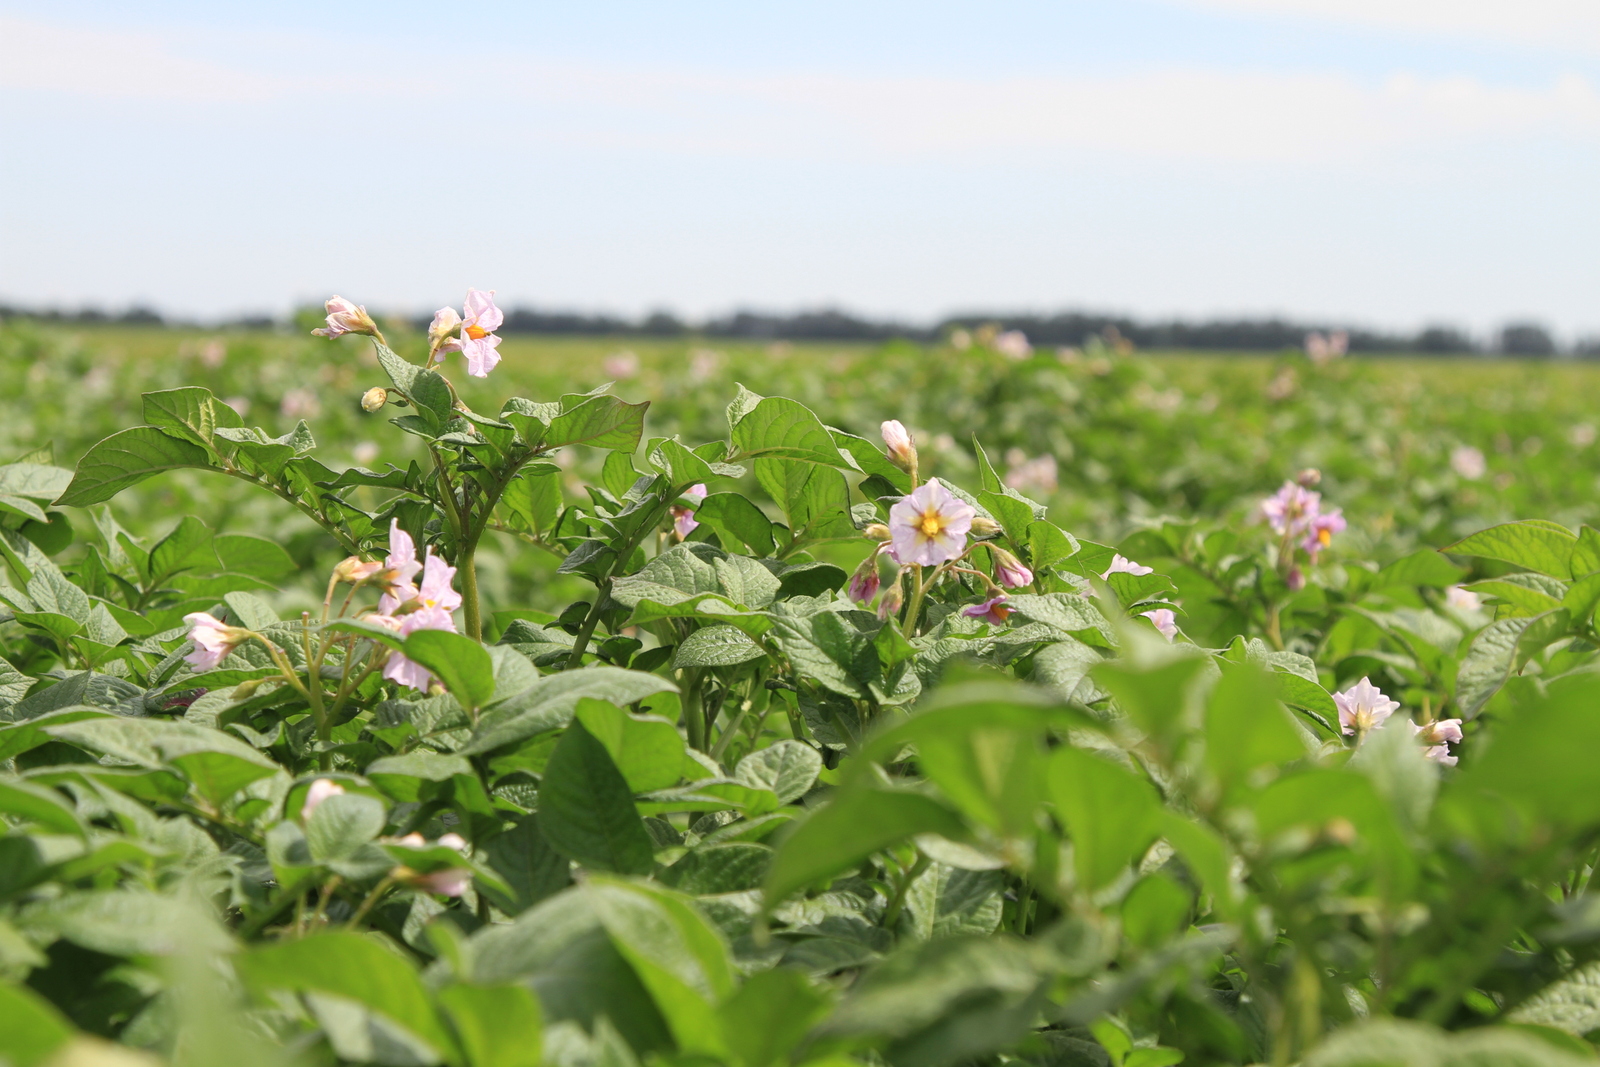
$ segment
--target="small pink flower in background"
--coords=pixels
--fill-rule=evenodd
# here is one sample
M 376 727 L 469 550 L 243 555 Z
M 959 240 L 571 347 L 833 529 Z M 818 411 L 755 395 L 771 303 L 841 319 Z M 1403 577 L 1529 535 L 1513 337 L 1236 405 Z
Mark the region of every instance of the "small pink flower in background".
M 1310 521 L 1303 547 L 1314 563 L 1321 549 L 1331 544 L 1332 536 L 1347 529 L 1347 524 L 1342 515 L 1342 509 L 1336 508 L 1329 512 L 1319 514 Z
M 462 345 L 459 338 L 462 322 L 461 316 L 450 306 L 437 310 L 428 330 L 430 350 L 436 360 L 442 361 L 447 353 L 461 351 Z
M 461 348 L 466 357 L 469 376 L 486 377 L 501 359 L 496 350 L 502 339 L 492 332 L 502 325 L 504 317 L 493 301 L 494 290 L 485 292 L 470 288 L 463 304 L 464 312 L 461 328 Z
M 319 778 L 312 783 L 308 790 L 300 813 L 302 820 L 309 819 L 315 809 L 330 797 L 345 794 L 344 788 L 336 782 L 325 778 Z
M 606 376 L 615 380 L 628 380 L 634 378 L 639 373 L 640 367 L 639 357 L 631 351 L 623 351 L 605 357 L 602 362 L 602 368 Z
M 223 403 L 232 409 L 243 418 L 247 416 L 253 404 L 249 398 L 241 396 L 224 399 Z
M 668 509 L 673 521 L 674 531 L 679 540 L 684 540 L 701 525 L 694 517 L 695 510 L 706 498 L 708 491 L 706 486 L 702 483 L 692 486 L 682 494 L 682 499 L 690 502 L 686 504 L 675 504 Z
M 351 454 L 356 464 L 363 467 L 368 466 L 380 456 L 380 448 L 376 443 L 368 441 L 362 441 L 353 446 Z
M 1173 641 L 1178 631 L 1174 610 L 1161 608 L 1141 613 L 1142 616 L 1150 620 L 1155 629 L 1170 642 Z
M 1058 489 L 1058 465 L 1054 456 L 1046 454 L 1030 459 L 1018 449 L 1008 451 L 1006 458 L 1009 466 L 1003 480 L 1006 485 L 1021 492 L 1036 491 L 1046 495 Z
M 1460 611 L 1476 611 L 1481 609 L 1481 598 L 1478 594 L 1459 585 L 1452 585 L 1445 590 L 1446 605 Z
M 689 379 L 697 384 L 707 381 L 715 375 L 722 365 L 722 354 L 714 350 L 704 349 L 696 349 L 691 354 L 689 372 Z
M 1018 360 L 1024 359 L 1032 354 L 1033 349 L 1025 334 L 1019 330 L 1009 330 L 999 333 L 994 339 L 993 344 L 994 350 L 1011 359 Z
M 917 564 L 931 566 L 959 557 L 966 548 L 967 537 L 976 510 L 957 498 L 939 482 L 930 480 L 890 508 L 891 556 L 902 565 Z
M 451 832 L 447 832 L 440 837 L 437 843 L 453 849 L 460 852 L 465 852 L 467 848 L 467 842 L 458 834 Z
M 322 411 L 320 400 L 316 392 L 305 388 L 298 388 L 287 391 L 280 404 L 280 413 L 285 419 L 308 419 L 317 417 Z
M 472 880 L 472 872 L 459 868 L 451 868 L 419 876 L 416 880 L 416 885 L 431 892 L 453 897 L 461 897 Z
M 462 596 L 451 587 L 457 569 L 450 566 L 429 547 L 426 555 L 421 586 L 415 598 L 424 609 L 438 609 L 447 613 L 455 610 L 461 606 Z M 423 628 L 444 628 L 437 625 Z
M 993 625 L 999 626 L 1005 624 L 1012 609 L 1005 603 L 1008 598 L 1003 594 L 999 594 L 981 603 L 963 608 L 961 614 L 968 617 L 979 618 Z
M 1034 580 L 1034 573 L 1027 567 L 1012 553 L 995 545 L 989 545 L 995 564 L 997 580 L 999 584 L 1008 588 L 1019 588 L 1030 585 Z
M 1327 336 L 1317 332 L 1308 333 L 1305 339 L 1305 348 L 1308 356 L 1314 364 L 1322 364 L 1344 356 L 1348 350 L 1348 332 L 1342 331 L 1331 331 Z
M 231 652 L 249 637 L 249 631 L 226 624 L 207 613 L 188 613 L 182 619 L 191 628 L 188 637 L 192 645 L 192 650 L 185 658 L 195 672 L 212 670 Z
M 212 339 L 202 346 L 199 352 L 199 361 L 207 368 L 214 369 L 221 366 L 227 356 L 227 347 L 221 339 Z
M 881 433 L 890 457 L 900 466 L 908 468 L 916 457 L 916 452 L 910 435 L 902 423 L 897 420 L 886 420 L 881 425 Z
M 1469 446 L 1459 446 L 1452 451 L 1450 457 L 1450 466 L 1457 475 L 1468 480 L 1477 480 L 1485 475 L 1487 468 L 1484 453 L 1479 449 Z
M 1350 689 L 1332 695 L 1339 713 L 1340 724 L 1344 734 L 1359 737 L 1381 726 L 1400 705 L 1397 701 L 1389 699 L 1376 687 L 1371 684 L 1368 677 L 1364 677 Z
M 342 297 L 336 295 L 326 302 L 326 326 L 312 331 L 314 335 L 330 338 L 336 338 L 346 333 L 374 334 L 376 326 L 364 307 L 356 305 Z
M 1298 535 L 1306 530 L 1319 514 L 1320 504 L 1320 493 L 1309 490 L 1293 481 L 1286 481 L 1277 493 L 1261 502 L 1259 509 L 1274 533 L 1281 535 L 1290 534 Z
M 1113 559 L 1107 570 L 1099 576 L 1104 580 L 1108 580 L 1111 574 L 1118 573 L 1127 573 L 1134 576 L 1141 576 L 1153 573 L 1153 568 L 1141 565 L 1118 554 L 1114 554 Z

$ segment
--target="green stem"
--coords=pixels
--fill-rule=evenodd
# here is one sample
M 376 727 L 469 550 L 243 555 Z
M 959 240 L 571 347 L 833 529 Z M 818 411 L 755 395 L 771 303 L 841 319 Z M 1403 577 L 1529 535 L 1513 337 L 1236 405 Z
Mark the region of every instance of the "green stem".
M 475 640 L 482 641 L 482 631 L 480 597 L 475 562 L 476 538 L 463 542 L 457 556 L 456 564 L 461 580 L 465 634 Z
M 597 586 L 596 597 L 585 617 L 574 640 L 573 650 L 566 663 L 565 669 L 574 669 L 580 666 L 588 644 L 598 624 L 603 605 L 608 598 L 612 584 L 612 577 L 608 574 Z
M 385 892 L 395 884 L 394 876 L 385 876 L 364 898 L 346 925 L 348 930 L 355 930 L 368 913 Z
M 924 872 L 931 863 L 930 858 L 919 851 L 917 860 L 905 874 L 896 889 L 893 897 L 886 908 L 882 925 L 886 929 L 892 931 L 904 904 L 906 896 L 912 883 Z
M 923 569 L 921 565 L 915 565 L 912 575 L 913 591 L 908 604 L 902 627 L 903 634 L 908 640 L 915 636 L 917 621 L 928 583 L 923 581 Z

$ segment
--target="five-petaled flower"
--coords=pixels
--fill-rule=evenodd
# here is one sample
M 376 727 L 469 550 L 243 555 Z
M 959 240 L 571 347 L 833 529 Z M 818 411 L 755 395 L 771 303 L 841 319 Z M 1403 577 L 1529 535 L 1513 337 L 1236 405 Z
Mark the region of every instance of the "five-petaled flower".
M 998 594 L 981 603 L 962 608 L 961 615 L 981 619 L 993 625 L 999 626 L 1005 624 L 1012 609 L 1006 603 L 1007 597 L 1003 594 Z
M 1293 481 L 1286 481 L 1277 493 L 1261 502 L 1260 511 L 1273 531 L 1279 535 L 1297 535 L 1307 530 L 1311 523 L 1319 516 L 1320 493 L 1309 490 Z
M 1173 641 L 1178 631 L 1175 614 L 1172 609 L 1160 608 L 1140 613 L 1142 616 L 1150 620 L 1155 629 L 1170 642 Z
M 1458 761 L 1457 757 L 1451 754 L 1448 745 L 1462 741 L 1461 719 L 1445 719 L 1433 721 L 1425 725 L 1411 724 L 1414 733 L 1425 747 L 1424 756 L 1447 766 L 1455 766 Z
M 403 637 L 420 630 L 443 630 L 457 632 L 451 612 L 462 606 L 462 596 L 451 586 L 457 569 L 450 566 L 429 547 L 423 564 L 417 562 L 413 539 L 392 521 L 389 556 L 379 578 L 385 583 L 385 593 L 380 597 L 378 614 L 369 617 L 370 621 L 390 628 Z M 425 692 L 433 679 L 430 671 L 398 652 L 391 652 L 383 670 L 384 678 Z M 421 588 L 411 583 L 420 569 L 422 574 Z
M 1141 576 L 1153 573 L 1153 568 L 1139 564 L 1118 554 L 1114 554 L 1113 559 L 1107 570 L 1100 575 L 1102 580 L 1108 580 L 1111 574 L 1118 573 L 1127 573 L 1134 576 Z
M 182 620 L 191 628 L 187 636 L 193 647 L 185 659 L 196 672 L 212 670 L 232 651 L 250 637 L 249 629 L 231 626 L 207 613 L 199 612 L 185 615 Z
M 957 558 L 964 552 L 975 509 L 957 498 L 938 481 L 930 481 L 896 503 L 890 509 L 891 555 L 899 564 L 932 566 Z
M 492 332 L 502 325 L 504 317 L 493 301 L 494 290 L 486 292 L 470 288 L 463 304 L 464 313 L 460 328 L 460 344 L 468 365 L 468 375 L 485 378 L 501 359 L 496 350 L 502 339 Z
M 379 601 L 378 611 L 384 615 L 392 615 L 401 604 L 414 598 L 418 594 L 413 582 L 417 573 L 423 569 L 423 564 L 417 561 L 414 542 L 408 533 L 398 526 L 398 520 L 391 520 L 388 554 L 383 571 L 376 577 L 386 590 Z
M 336 338 L 347 333 L 355 333 L 371 335 L 376 334 L 376 325 L 363 306 L 359 306 L 340 296 L 335 295 L 325 303 L 326 314 L 326 326 L 312 331 L 314 335 L 330 338 Z
M 1343 733 L 1350 736 L 1364 737 L 1368 732 L 1381 726 L 1399 706 L 1398 702 L 1388 698 L 1364 676 L 1358 683 L 1344 691 L 1333 695 Z
M 695 484 L 683 493 L 681 498 L 688 503 L 672 505 L 669 510 L 673 521 L 674 531 L 679 540 L 685 540 L 700 524 L 694 517 L 695 509 L 703 502 L 707 495 L 707 487 L 703 484 Z
M 1331 542 L 1333 534 L 1346 530 L 1347 524 L 1342 515 L 1342 509 L 1336 508 L 1329 512 L 1316 514 L 1309 522 L 1303 548 L 1314 563 L 1321 549 L 1328 546 Z

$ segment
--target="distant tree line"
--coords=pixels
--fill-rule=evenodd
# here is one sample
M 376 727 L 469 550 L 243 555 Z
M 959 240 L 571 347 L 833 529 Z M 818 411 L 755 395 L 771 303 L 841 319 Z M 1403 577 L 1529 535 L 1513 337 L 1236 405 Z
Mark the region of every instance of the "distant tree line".
M 1282 319 L 1223 319 L 1195 322 L 1176 320 L 1147 322 L 1123 316 L 1068 312 L 1051 315 L 990 313 L 954 315 L 932 325 L 871 319 L 830 308 L 783 314 L 744 310 L 692 324 L 667 311 L 655 311 L 639 318 L 517 307 L 508 310 L 501 332 L 511 334 L 678 337 L 805 341 L 878 341 L 899 338 L 923 342 L 937 341 L 963 330 L 971 334 L 987 326 L 1022 332 L 1035 346 L 1080 346 L 1098 339 L 1121 338 L 1140 348 L 1215 350 L 1273 351 L 1302 346 L 1309 331 L 1329 331 L 1330 325 L 1298 323 Z M 1382 332 L 1353 328 L 1347 330 L 1349 351 L 1448 355 L 1475 353 L 1539 357 L 1562 355 L 1600 358 L 1600 337 L 1592 337 L 1562 348 L 1546 328 L 1534 322 L 1512 322 L 1485 341 L 1452 326 L 1433 325 L 1412 334 Z M 22 317 L 44 322 L 86 325 L 189 325 L 143 305 L 115 313 L 90 307 L 71 311 L 0 305 L 0 319 Z M 285 326 L 322 313 L 304 308 L 286 321 L 263 315 L 242 317 L 218 325 L 225 327 L 260 329 Z M 429 316 L 412 318 L 414 327 L 425 330 Z

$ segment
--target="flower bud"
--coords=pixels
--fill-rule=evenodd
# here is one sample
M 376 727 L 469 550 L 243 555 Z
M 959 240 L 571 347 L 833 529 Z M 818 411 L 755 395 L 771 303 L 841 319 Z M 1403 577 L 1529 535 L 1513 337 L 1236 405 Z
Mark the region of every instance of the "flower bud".
M 1307 468 L 1300 471 L 1296 477 L 1296 481 L 1301 487 L 1309 489 L 1314 488 L 1320 483 L 1322 476 L 1320 470 L 1313 468 Z
M 973 537 L 978 538 L 990 537 L 1001 532 L 1002 528 L 1000 524 L 992 519 L 979 515 L 972 518 L 969 532 Z
M 898 576 L 895 581 L 881 597 L 877 610 L 877 614 L 880 620 L 887 620 L 899 613 L 904 603 L 904 595 L 902 583 Z
M 847 594 L 852 601 L 862 605 L 870 603 L 878 593 L 881 583 L 878 571 L 878 552 L 874 550 L 852 574 L 847 585 Z
M 869 539 L 882 542 L 890 540 L 892 536 L 889 527 L 881 523 L 872 523 L 863 528 L 862 532 L 863 536 Z
M 917 454 L 909 434 L 903 424 L 896 420 L 889 420 L 882 423 L 881 432 L 891 460 L 902 469 L 910 470 L 916 463 Z
M 312 331 L 314 335 L 330 338 L 335 338 L 347 333 L 373 335 L 377 334 L 377 326 L 363 306 L 356 305 L 342 297 L 336 295 L 326 302 L 326 326 Z
M 1303 589 L 1306 583 L 1305 575 L 1299 566 L 1293 566 L 1286 577 L 1286 584 L 1289 590 L 1293 592 L 1297 592 Z
M 364 561 L 354 555 L 340 562 L 334 569 L 333 576 L 338 583 L 358 584 L 369 579 L 384 569 L 384 564 L 377 561 Z
M 1008 588 L 1018 588 L 1031 585 L 1034 579 L 1034 573 L 1014 555 L 1005 549 L 991 545 L 989 547 L 994 559 L 997 579 L 1000 584 Z
M 459 337 L 462 321 L 461 317 L 451 306 L 437 310 L 428 330 L 430 354 L 442 360 L 445 353 L 462 349 Z
M 372 413 L 378 411 L 387 403 L 388 397 L 386 388 L 375 386 L 365 392 L 361 398 L 360 405 L 365 412 Z

